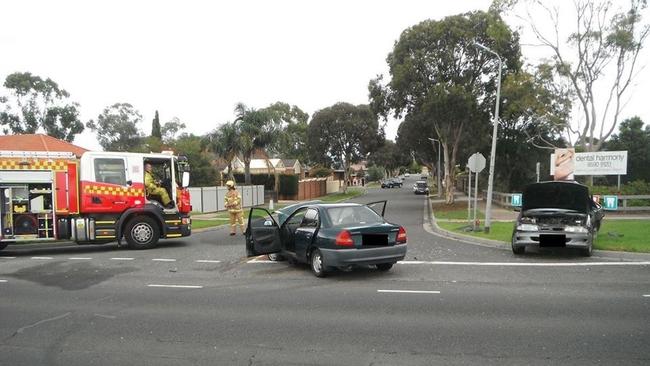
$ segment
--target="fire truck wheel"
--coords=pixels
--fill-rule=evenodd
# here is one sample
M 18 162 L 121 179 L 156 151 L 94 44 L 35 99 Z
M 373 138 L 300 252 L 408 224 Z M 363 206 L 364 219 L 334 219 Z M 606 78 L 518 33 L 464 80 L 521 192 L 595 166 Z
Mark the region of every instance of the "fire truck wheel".
M 155 247 L 160 237 L 160 230 L 158 225 L 150 216 L 136 216 L 129 221 L 125 228 L 125 238 L 130 248 L 135 249 L 149 249 Z

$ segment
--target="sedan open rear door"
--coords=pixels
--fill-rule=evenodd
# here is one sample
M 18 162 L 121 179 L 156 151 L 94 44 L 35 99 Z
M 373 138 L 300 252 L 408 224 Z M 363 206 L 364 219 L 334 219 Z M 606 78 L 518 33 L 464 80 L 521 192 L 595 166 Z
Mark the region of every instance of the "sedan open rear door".
M 266 209 L 253 207 L 250 211 L 248 221 L 248 227 L 246 231 L 246 248 L 247 256 L 249 257 L 280 252 L 281 248 L 280 232 L 278 224 L 271 214 Z

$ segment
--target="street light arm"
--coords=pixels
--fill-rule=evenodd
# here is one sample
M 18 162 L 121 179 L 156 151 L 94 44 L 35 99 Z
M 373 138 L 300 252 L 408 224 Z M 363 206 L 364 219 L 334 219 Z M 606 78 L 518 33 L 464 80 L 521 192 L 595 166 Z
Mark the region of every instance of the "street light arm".
M 496 52 L 489 48 L 481 44 L 481 43 L 476 42 L 475 41 L 474 46 L 495 56 L 499 60 L 500 68 L 502 64 L 502 60 L 499 54 L 496 53 Z

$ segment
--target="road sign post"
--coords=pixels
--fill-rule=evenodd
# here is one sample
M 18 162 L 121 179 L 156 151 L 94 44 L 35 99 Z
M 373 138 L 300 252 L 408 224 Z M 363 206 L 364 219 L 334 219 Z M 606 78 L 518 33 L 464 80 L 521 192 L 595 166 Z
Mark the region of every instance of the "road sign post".
M 471 176 L 472 172 L 476 172 L 475 179 L 474 204 L 473 229 L 473 230 L 477 230 L 477 222 L 476 218 L 477 212 L 477 204 L 478 178 L 478 174 L 485 168 L 486 164 L 486 158 L 479 152 L 472 154 L 468 160 L 467 166 L 469 167 L 470 171 L 470 185 L 468 191 L 471 192 Z M 472 198 L 467 198 L 470 200 Z

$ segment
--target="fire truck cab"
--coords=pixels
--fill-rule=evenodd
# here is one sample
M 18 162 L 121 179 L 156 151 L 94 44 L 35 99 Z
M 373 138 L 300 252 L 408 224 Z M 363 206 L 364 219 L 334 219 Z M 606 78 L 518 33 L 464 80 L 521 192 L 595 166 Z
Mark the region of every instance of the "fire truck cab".
M 190 199 L 187 187 L 189 183 L 189 166 L 184 158 L 165 153 L 85 152 L 79 160 L 71 153 L 0 151 L 0 250 L 11 243 L 42 241 L 71 240 L 81 244 L 116 242 L 122 244 L 123 238 L 130 248 L 143 249 L 155 247 L 159 239 L 183 237 L 191 235 Z M 161 203 L 161 198 L 147 194 L 144 178 L 146 164 L 151 164 L 156 183 L 167 192 L 172 204 L 165 208 Z

